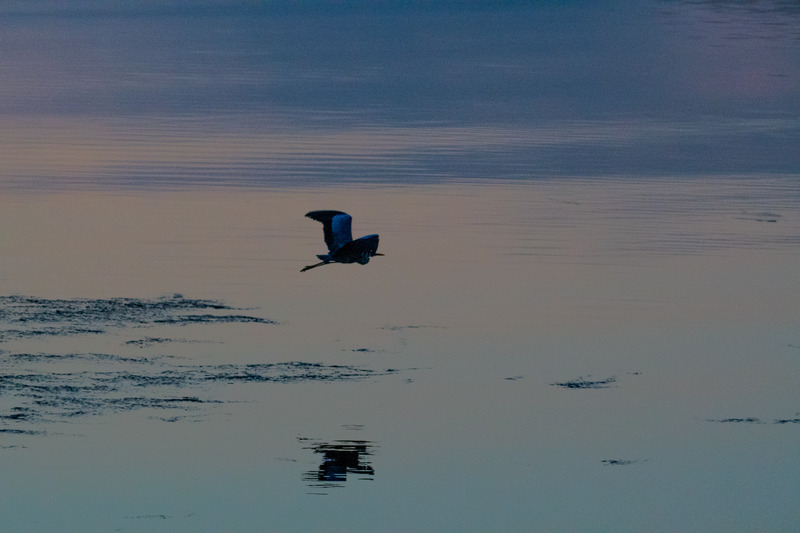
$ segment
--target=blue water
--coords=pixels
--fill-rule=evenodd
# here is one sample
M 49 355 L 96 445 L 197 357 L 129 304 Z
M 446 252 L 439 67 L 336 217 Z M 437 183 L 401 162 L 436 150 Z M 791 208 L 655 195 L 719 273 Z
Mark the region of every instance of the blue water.
M 754 531 L 793 531 L 797 528 L 800 332 L 800 172 L 800 6 L 791 2 L 647 2 L 638 4 L 423 2 L 40 2 L 3 2 L 0 15 L 0 529 L 12 531 Z M 315 209 L 341 209 L 353 215 L 353 236 L 380 233 L 380 253 L 366 265 L 331 265 L 300 274 L 325 248 L 320 224 L 303 216 Z
M 132 4 L 27 2 L 3 4 L 0 41 L 4 82 L 0 94 L 3 154 L 16 163 L 0 175 L 3 186 L 51 188 L 78 181 L 105 187 L 240 185 L 309 185 L 334 182 L 423 183 L 470 179 L 537 179 L 556 176 L 634 176 L 686 174 L 794 173 L 800 165 L 797 147 L 800 73 L 798 9 L 790 3 L 765 4 L 650 2 L 632 8 L 559 3 L 491 5 L 450 3 L 393 5 L 262 2 Z M 85 151 L 79 162 L 58 160 L 65 150 Z

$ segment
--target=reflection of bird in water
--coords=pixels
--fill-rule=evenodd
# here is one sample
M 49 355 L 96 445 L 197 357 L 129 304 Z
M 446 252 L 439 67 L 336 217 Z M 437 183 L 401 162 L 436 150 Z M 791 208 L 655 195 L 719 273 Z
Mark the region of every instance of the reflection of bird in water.
M 319 481 L 340 482 L 346 481 L 347 472 L 369 476 L 374 476 L 374 469 L 369 465 L 361 464 L 361 454 L 367 453 L 367 447 L 364 445 L 341 445 L 337 446 L 332 446 L 319 450 L 325 455 L 317 473 L 317 478 Z
M 329 210 L 308 212 L 306 216 L 323 224 L 324 238 L 330 254 L 316 255 L 322 262 L 304 267 L 301 272 L 320 266 L 332 263 L 355 263 L 364 264 L 368 263 L 371 257 L 384 255 L 376 252 L 379 241 L 379 236 L 375 234 L 362 237 L 356 240 L 352 240 L 351 229 L 352 217 L 344 212 Z
M 375 475 L 375 471 L 366 458 L 372 454 L 373 443 L 366 441 L 357 441 L 343 440 L 329 443 L 321 443 L 308 447 L 315 452 L 323 455 L 321 463 L 316 471 L 312 470 L 304 474 L 304 478 L 310 485 L 320 487 L 336 487 L 347 481 L 347 474 L 359 475 L 359 479 L 370 479 Z

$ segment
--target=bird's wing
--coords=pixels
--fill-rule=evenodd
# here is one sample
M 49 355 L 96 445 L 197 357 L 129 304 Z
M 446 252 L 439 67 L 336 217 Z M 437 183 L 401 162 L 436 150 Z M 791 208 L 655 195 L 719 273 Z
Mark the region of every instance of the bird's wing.
M 363 259 L 366 253 L 367 259 L 376 254 L 379 242 L 379 236 L 375 234 L 366 236 L 350 242 L 346 244 L 336 252 L 333 258 L 334 261 L 346 263 L 359 262 Z
M 324 239 L 330 253 L 332 254 L 344 245 L 352 241 L 351 226 L 352 219 L 350 215 L 340 211 L 328 210 L 313 211 L 306 214 L 307 217 L 322 223 L 324 232 Z
M 379 235 L 373 234 L 361 238 L 357 240 L 361 247 L 372 255 L 376 255 L 379 242 Z

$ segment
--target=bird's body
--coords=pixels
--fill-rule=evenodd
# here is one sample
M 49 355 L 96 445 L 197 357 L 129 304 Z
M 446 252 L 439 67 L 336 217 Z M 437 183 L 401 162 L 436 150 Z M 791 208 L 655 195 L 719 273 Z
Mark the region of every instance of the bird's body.
M 301 272 L 330 263 L 355 263 L 364 264 L 368 263 L 371 257 L 382 254 L 377 253 L 379 238 L 377 234 L 367 235 L 356 240 L 352 239 L 351 227 L 352 217 L 344 212 L 331 210 L 311 211 L 305 216 L 323 224 L 324 239 L 329 251 L 328 254 L 316 255 L 322 262 L 304 267 Z

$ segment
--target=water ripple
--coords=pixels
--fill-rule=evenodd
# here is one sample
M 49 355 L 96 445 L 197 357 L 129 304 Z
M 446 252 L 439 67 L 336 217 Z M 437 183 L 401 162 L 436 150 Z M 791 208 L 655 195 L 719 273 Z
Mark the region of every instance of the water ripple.
M 0 351 L 0 433 L 8 435 L 28 435 L 44 433 L 42 424 L 69 421 L 78 417 L 141 410 L 179 412 L 178 416 L 156 417 L 169 423 L 185 419 L 188 413 L 197 412 L 201 417 L 207 409 L 224 402 L 218 398 L 223 386 L 244 383 L 281 383 L 351 381 L 391 374 L 396 370 L 375 370 L 357 366 L 298 361 L 272 363 L 204 364 L 194 362 L 189 358 L 161 354 L 137 356 L 105 352 L 69 352 L 17 351 L 9 349 Z M 40 336 L 64 338 L 82 334 L 108 334 L 110 329 L 218 324 L 272 325 L 277 322 L 254 315 L 230 312 L 238 309 L 215 300 L 191 299 L 176 295 L 153 299 L 127 298 L 90 299 L 50 299 L 16 295 L 0 297 L 0 341 L 25 347 Z M 123 349 L 133 347 L 144 348 L 154 344 L 204 342 L 199 340 L 164 337 L 147 337 L 119 343 Z

